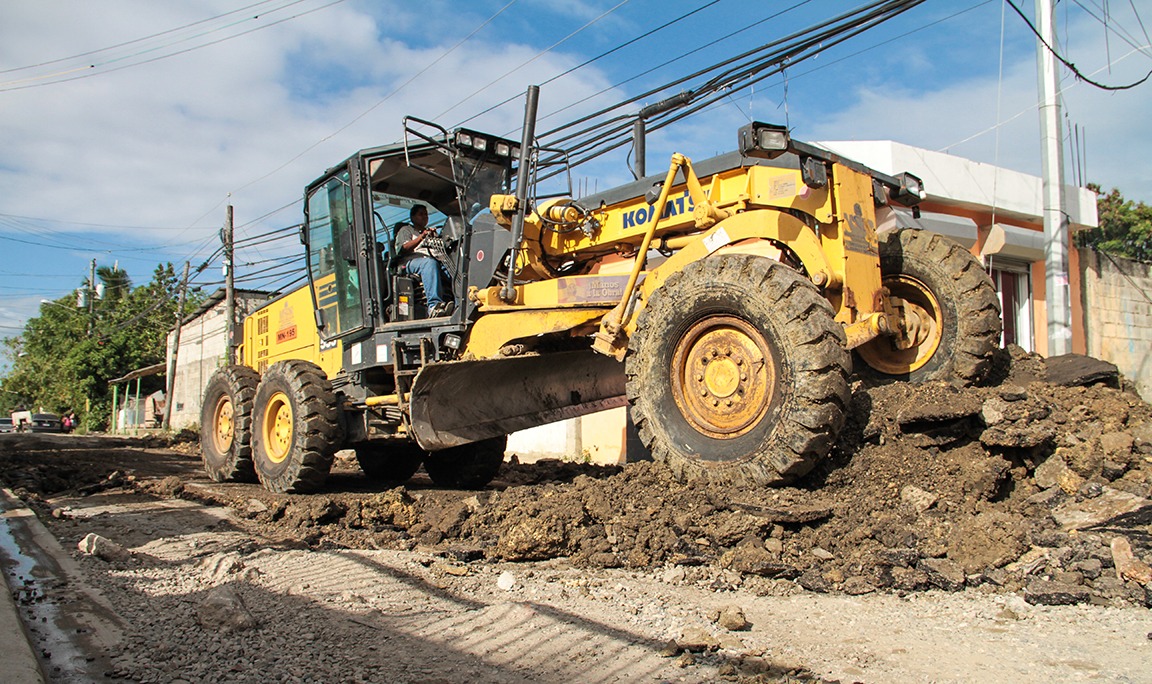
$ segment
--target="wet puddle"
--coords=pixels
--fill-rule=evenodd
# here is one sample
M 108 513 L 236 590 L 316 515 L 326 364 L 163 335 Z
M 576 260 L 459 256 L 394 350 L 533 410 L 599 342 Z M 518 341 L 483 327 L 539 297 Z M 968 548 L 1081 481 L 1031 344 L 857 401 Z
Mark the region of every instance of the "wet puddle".
M 30 532 L 30 522 L 22 518 L 35 516 L 24 509 L 10 509 L 6 505 L 0 513 L 0 563 L 20 617 L 29 635 L 32 649 L 39 659 L 41 668 L 49 682 L 91 682 L 93 677 L 92 664 L 95 658 L 86 653 L 79 643 L 88 631 L 85 627 L 70 625 L 73 621 L 63 614 L 53 595 L 67 585 L 67 581 L 44 550 L 36 545 Z

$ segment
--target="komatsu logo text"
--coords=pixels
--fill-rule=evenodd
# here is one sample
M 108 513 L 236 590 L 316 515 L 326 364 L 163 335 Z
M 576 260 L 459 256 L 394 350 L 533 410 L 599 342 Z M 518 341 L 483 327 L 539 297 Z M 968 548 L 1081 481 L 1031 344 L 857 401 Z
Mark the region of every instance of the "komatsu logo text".
M 667 199 L 661 219 L 693 211 L 694 206 L 688 192 L 684 191 L 682 195 Z M 655 207 L 649 206 L 644 206 L 623 214 L 623 229 L 645 226 L 652 217 Z

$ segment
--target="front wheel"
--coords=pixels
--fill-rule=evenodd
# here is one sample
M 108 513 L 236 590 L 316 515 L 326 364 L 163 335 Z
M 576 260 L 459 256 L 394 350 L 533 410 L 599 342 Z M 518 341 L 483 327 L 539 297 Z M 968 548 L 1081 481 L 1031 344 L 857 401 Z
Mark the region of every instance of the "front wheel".
M 735 254 L 705 258 L 672 275 L 651 297 L 640 316 L 626 356 L 627 395 L 642 442 L 680 478 L 760 485 L 780 484 L 806 474 L 829 451 L 843 423 L 849 395 L 850 360 L 842 327 L 835 322 L 832 308 L 811 283 L 786 265 L 763 257 Z
M 488 484 L 498 473 L 503 462 L 507 444 L 507 436 L 501 436 L 429 453 L 424 461 L 424 468 L 434 483 L 441 487 L 459 489 L 479 489 Z
M 210 478 L 217 482 L 233 481 L 254 482 L 256 478 L 251 457 L 252 451 L 251 445 L 253 402 L 260 375 L 247 366 L 231 365 L 219 369 L 213 373 L 207 384 L 202 405 L 200 427 L 201 453 L 205 470 Z
M 258 386 L 255 397 L 253 460 L 257 476 L 264 487 L 273 492 L 311 492 L 322 486 L 329 472 L 341 438 L 338 409 L 330 384 L 319 367 L 307 361 L 292 360 L 279 362 L 268 368 Z
M 879 247 L 883 285 L 902 308 L 908 334 L 901 337 L 882 336 L 858 348 L 855 352 L 863 362 L 857 366 L 862 375 L 871 380 L 897 380 L 919 383 L 934 380 L 958 381 L 969 386 L 986 379 L 991 369 L 993 355 L 999 343 L 1002 325 L 999 301 L 992 282 L 977 259 L 952 240 L 928 231 L 913 229 L 898 229 L 882 234 Z

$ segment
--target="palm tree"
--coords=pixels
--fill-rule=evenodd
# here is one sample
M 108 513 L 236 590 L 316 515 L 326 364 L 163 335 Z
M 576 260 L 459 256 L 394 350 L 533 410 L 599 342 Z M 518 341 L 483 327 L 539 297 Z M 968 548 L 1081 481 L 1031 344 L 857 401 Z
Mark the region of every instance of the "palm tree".
M 95 272 L 103 287 L 103 293 L 102 298 L 106 304 L 113 304 L 127 296 L 131 291 L 132 285 L 131 280 L 126 271 L 116 267 L 100 266 Z

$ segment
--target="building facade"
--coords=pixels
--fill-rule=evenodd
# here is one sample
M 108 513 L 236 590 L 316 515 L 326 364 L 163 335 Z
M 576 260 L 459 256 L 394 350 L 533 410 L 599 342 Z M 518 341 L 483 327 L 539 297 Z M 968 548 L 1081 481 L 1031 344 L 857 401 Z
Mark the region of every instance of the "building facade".
M 227 348 L 225 291 L 221 289 L 215 292 L 195 311 L 182 320 L 178 352 L 175 353 L 175 330 L 169 332 L 167 344 L 167 368 L 173 368 L 174 355 L 176 361 L 170 422 L 173 431 L 199 424 L 203 392 L 210 375 L 219 367 L 227 363 Z M 236 323 L 234 334 L 238 342 L 242 335 L 242 321 L 249 314 L 264 305 L 272 297 L 268 293 L 249 290 L 235 290 Z
M 942 153 L 888 141 L 833 141 L 818 144 L 836 153 L 887 174 L 909 171 L 923 180 L 928 197 L 921 205 L 921 217 L 913 219 L 910 211 L 898 209 L 891 212 L 888 225 L 917 226 L 950 236 L 981 259 L 993 280 L 1001 300 L 1004 323 L 1003 341 L 1046 356 L 1048 352 L 1043 189 L 1042 178 Z M 1077 353 L 1087 353 L 1078 252 L 1068 247 L 1067 297 L 1071 305 L 1072 350 Z M 1065 185 L 1066 212 L 1069 222 L 1068 245 L 1075 231 L 1098 226 L 1095 192 L 1088 189 Z

